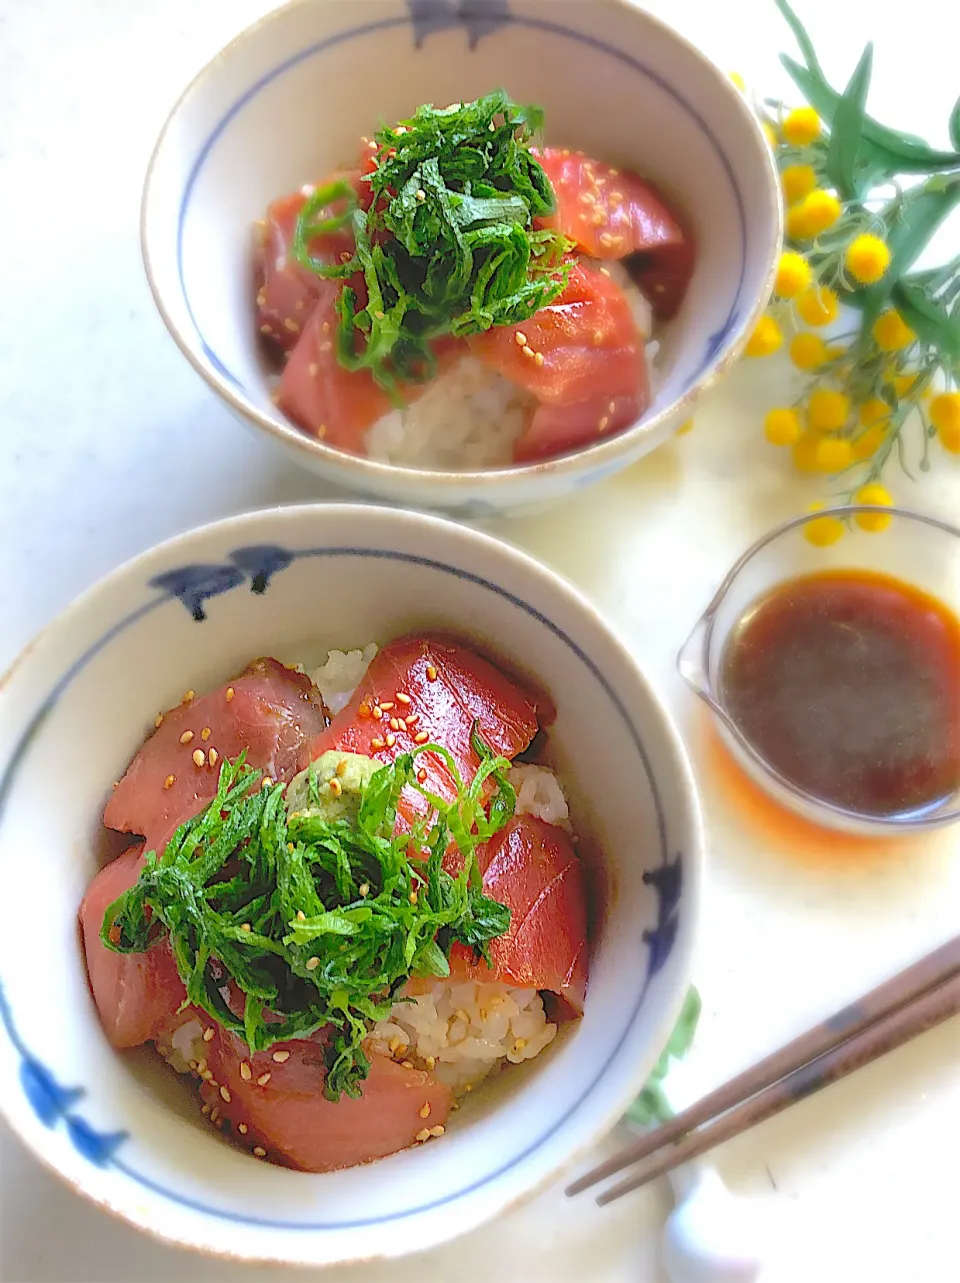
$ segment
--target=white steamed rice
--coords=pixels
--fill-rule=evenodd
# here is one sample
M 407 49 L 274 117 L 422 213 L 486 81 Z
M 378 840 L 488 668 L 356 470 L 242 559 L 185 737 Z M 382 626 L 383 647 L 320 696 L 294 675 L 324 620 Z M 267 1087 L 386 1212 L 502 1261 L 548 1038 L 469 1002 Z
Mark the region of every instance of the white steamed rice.
M 556 1036 L 558 1026 L 548 1020 L 538 991 L 495 983 L 467 982 L 437 982 L 426 993 L 396 1002 L 388 1018 L 380 1021 L 371 1032 L 371 1043 L 376 1050 L 430 1072 L 435 1078 L 450 1085 L 456 1095 L 466 1092 L 508 1063 L 519 1063 L 537 1056 Z M 517 764 L 508 775 L 517 795 L 516 814 L 532 814 L 550 824 L 567 825 L 568 807 L 560 782 L 551 770 L 534 764 Z M 333 714 L 345 707 L 378 650 L 373 642 L 361 649 L 329 652 L 324 663 L 309 674 Z M 204 1055 L 201 1024 L 191 1017 L 158 1049 L 178 1072 L 188 1073 Z
M 368 456 L 384 463 L 444 471 L 475 470 L 510 465 L 514 447 L 539 403 L 534 396 L 483 365 L 475 356 L 467 355 L 438 377 L 422 396 L 404 410 L 392 410 L 367 429 L 366 446 Z M 652 339 L 652 312 L 647 300 L 622 264 L 616 261 L 593 261 L 593 266 L 601 268 L 621 286 L 629 302 L 639 333 L 646 339 L 646 360 L 653 384 L 659 342 Z

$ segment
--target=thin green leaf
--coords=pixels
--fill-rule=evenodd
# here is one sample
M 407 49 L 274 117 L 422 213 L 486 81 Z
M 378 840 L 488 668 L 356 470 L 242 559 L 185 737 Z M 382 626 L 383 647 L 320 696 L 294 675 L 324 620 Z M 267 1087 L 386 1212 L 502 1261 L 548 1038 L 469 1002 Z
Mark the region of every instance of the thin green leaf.
M 872 43 L 868 43 L 834 114 L 825 166 L 827 175 L 844 200 L 854 200 L 858 195 L 855 174 L 862 138 L 866 102 L 871 78 L 873 48 Z
M 948 362 L 960 362 L 960 312 L 949 315 L 926 295 L 922 289 L 905 279 L 901 279 L 893 288 L 891 300 L 903 319 L 917 335 L 921 342 L 935 348 Z
M 933 149 L 921 139 L 883 126 L 869 115 L 865 115 L 862 129 L 863 149 L 875 161 L 883 160 L 890 174 L 905 173 L 927 173 L 952 170 L 960 167 L 960 152 L 944 152 Z M 841 97 L 819 73 L 808 70 L 787 55 L 781 55 L 781 62 L 809 103 L 828 124 L 832 124 Z
M 797 41 L 806 64 L 810 71 L 823 78 L 823 74 L 814 47 L 810 38 L 799 18 L 786 0 L 775 0 L 776 6 L 790 27 Z
M 958 98 L 954 106 L 949 119 L 949 136 L 955 148 L 960 149 L 960 98 Z

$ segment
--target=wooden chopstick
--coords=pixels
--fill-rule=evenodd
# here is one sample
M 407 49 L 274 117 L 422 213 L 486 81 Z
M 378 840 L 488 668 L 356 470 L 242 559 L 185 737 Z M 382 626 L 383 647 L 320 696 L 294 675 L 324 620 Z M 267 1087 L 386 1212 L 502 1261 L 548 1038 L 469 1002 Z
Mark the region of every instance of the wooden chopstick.
M 743 1132 L 909 1041 L 960 1011 L 960 976 L 956 976 L 880 1021 L 749 1099 L 711 1124 L 690 1134 L 678 1143 L 655 1152 L 628 1178 L 598 1196 L 597 1205 L 606 1205 L 663 1174 Z
M 573 1182 L 565 1192 L 572 1196 L 654 1153 L 756 1096 L 760 1092 L 863 1034 L 898 1011 L 912 1009 L 913 1002 L 960 975 L 960 936 L 956 937 L 729 1081 L 658 1128 L 626 1145 L 620 1152 Z M 898 1041 L 875 1053 L 880 1055 L 898 1045 Z M 742 1131 L 760 1119 L 756 1119 L 737 1128 Z M 915 1035 L 909 1032 L 902 1042 Z

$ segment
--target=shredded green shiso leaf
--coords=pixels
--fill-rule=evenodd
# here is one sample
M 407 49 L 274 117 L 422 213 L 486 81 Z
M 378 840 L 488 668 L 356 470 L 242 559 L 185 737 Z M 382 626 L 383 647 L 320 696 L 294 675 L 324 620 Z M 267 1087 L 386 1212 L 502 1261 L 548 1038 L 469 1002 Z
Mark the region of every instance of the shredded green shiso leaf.
M 372 1023 L 388 1014 L 397 993 L 412 975 L 446 977 L 451 945 L 458 940 L 488 960 L 487 945 L 510 927 L 510 909 L 483 894 L 475 847 L 501 829 L 514 814 L 515 794 L 506 777 L 510 762 L 491 753 L 474 730 L 474 744 L 482 763 L 470 784 L 464 783 L 448 750 L 429 743 L 375 771 L 363 792 L 356 821 L 327 818 L 311 807 L 288 815 L 283 784 L 255 787 L 261 776 L 240 758 L 222 764 L 216 796 L 202 813 L 182 824 L 161 854 L 150 852 L 136 884 L 106 908 L 101 931 L 102 943 L 118 953 L 142 953 L 167 932 L 189 1003 L 203 1009 L 222 1027 L 241 1036 L 253 1053 L 332 1025 L 334 1033 L 327 1047 L 326 1097 L 359 1096 L 370 1065 L 362 1046 Z M 415 759 L 426 751 L 441 756 L 459 789 L 452 803 L 435 796 L 416 781 Z M 418 790 L 434 808 L 429 819 L 420 819 L 411 832 L 396 832 L 398 798 L 407 784 Z M 220 990 L 232 979 L 245 998 L 244 1017 L 236 1017 Z M 456 878 L 440 866 L 452 841 L 459 848 L 465 864 Z M 488 779 L 496 785 L 488 805 L 481 797 Z M 315 773 L 309 783 L 315 800 L 319 786 Z M 425 859 L 411 858 L 411 851 L 423 851 Z
M 529 147 L 542 125 L 543 111 L 537 106 L 517 106 L 502 89 L 473 101 L 440 109 L 422 105 L 412 118 L 377 133 L 377 168 L 364 178 L 373 191 L 369 211 L 358 209 L 355 191 L 344 181 L 317 188 L 298 216 L 293 251 L 300 264 L 324 277 L 347 278 L 362 271 L 368 299 L 362 307 L 355 288 L 345 283 L 338 298 L 338 361 L 350 371 L 367 369 L 399 405 L 401 382 L 422 382 L 432 377 L 436 363 L 430 342 L 444 336 L 464 337 L 500 325 L 520 324 L 556 298 L 566 285 L 569 270 L 563 259 L 572 242 L 550 229 L 533 230 L 534 219 L 554 212 L 556 195 L 546 174 Z M 344 264 L 326 265 L 309 253 L 310 240 L 351 223 L 356 245 L 354 259 Z M 346 209 L 331 217 L 328 211 L 334 202 L 346 202 Z

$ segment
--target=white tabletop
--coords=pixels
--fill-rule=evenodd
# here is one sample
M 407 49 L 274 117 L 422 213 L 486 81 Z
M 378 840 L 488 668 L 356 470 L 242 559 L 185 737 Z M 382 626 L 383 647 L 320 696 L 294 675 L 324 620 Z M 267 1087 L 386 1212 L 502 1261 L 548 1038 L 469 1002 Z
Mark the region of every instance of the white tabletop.
M 137 224 L 140 187 L 150 147 L 172 99 L 201 63 L 268 4 L 259 0 L 0 0 L 0 206 L 5 247 L 0 342 L 0 540 L 7 588 L 0 617 L 0 669 L 71 598 L 121 560 L 184 528 L 248 508 L 325 497 L 322 486 L 238 427 L 180 357 L 153 308 L 140 267 Z M 731 560 L 763 530 L 800 510 L 816 493 L 761 436 L 761 407 L 783 398 L 787 366 L 773 362 L 740 367 L 697 416 L 695 429 L 620 476 L 545 516 L 497 523 L 494 528 L 578 582 L 623 631 L 676 713 L 702 782 L 712 856 L 697 974 L 705 1011 L 689 1064 L 702 1089 L 714 1085 L 957 930 L 960 897 L 960 829 L 920 844 L 837 850 L 812 831 L 767 820 L 721 769 L 695 704 L 674 673 L 674 654 Z M 729 1185 L 759 1198 L 779 1229 L 764 1283 L 955 1279 L 957 1195 L 953 1154 L 960 1122 L 960 1021 L 953 1021 L 726 1147 L 716 1158 Z M 659 1185 L 601 1212 L 586 1197 L 571 1205 L 554 1189 L 500 1223 L 444 1250 L 395 1265 L 326 1272 L 325 1283 L 368 1283 L 387 1274 L 396 1283 L 481 1283 L 501 1277 L 532 1283 L 663 1283 L 656 1256 L 669 1194 Z M 0 1128 L 0 1278 L 5 1282 L 166 1280 L 172 1272 L 202 1282 L 276 1276 L 176 1254 L 88 1207 L 40 1167 Z M 830 75 L 845 82 L 867 34 L 878 42 L 872 109 L 890 123 L 946 144 L 945 122 L 957 89 L 956 46 L 934 0 L 912 0 L 910 8 L 803 0 L 802 8 Z M 658 9 L 718 60 L 775 91 L 787 89 L 775 55 L 791 43 L 769 0 L 658 0 Z M 916 486 L 893 471 L 889 483 L 899 500 L 943 516 L 960 511 L 960 461 L 936 449 L 934 472 Z

